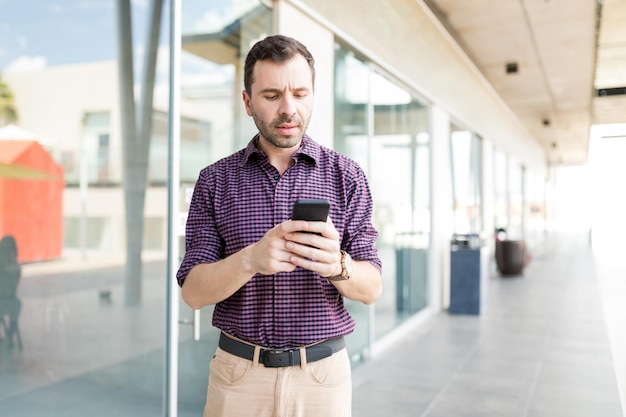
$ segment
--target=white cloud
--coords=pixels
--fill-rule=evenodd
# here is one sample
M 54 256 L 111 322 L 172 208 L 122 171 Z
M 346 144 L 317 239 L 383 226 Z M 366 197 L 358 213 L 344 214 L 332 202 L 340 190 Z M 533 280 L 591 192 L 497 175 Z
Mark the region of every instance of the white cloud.
M 25 72 L 39 70 L 45 68 L 47 65 L 47 58 L 43 56 L 33 56 L 21 55 L 7 64 L 3 71 L 6 72 Z

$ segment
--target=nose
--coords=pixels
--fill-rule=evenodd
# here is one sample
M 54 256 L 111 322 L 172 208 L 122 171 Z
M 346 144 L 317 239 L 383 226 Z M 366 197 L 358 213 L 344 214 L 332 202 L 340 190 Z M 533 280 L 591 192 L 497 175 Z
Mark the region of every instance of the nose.
M 282 97 L 279 109 L 279 113 L 282 115 L 291 116 L 296 112 L 295 99 L 290 95 L 287 94 Z

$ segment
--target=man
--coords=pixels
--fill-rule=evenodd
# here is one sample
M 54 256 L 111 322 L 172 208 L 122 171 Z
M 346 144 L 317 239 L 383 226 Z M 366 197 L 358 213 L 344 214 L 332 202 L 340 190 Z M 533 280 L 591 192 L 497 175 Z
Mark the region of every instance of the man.
M 344 307 L 343 297 L 371 304 L 381 295 L 381 263 L 375 247 L 377 233 L 371 222 L 372 202 L 368 183 L 362 170 L 354 161 L 318 144 L 305 134 L 312 112 L 314 80 L 314 60 L 306 47 L 294 39 L 280 35 L 265 38 L 252 47 L 245 61 L 243 101 L 248 115 L 252 117 L 259 131 L 246 148 L 203 169 L 195 186 L 186 227 L 186 253 L 177 275 L 184 301 L 196 310 L 214 303 L 213 325 L 222 330 L 217 351 L 211 363 L 204 417 L 326 416 L 341 417 L 351 415 L 351 385 L 350 362 L 344 346 L 343 336 L 353 331 L 355 322 Z M 289 220 L 294 202 L 302 198 L 331 200 L 330 216 L 326 222 Z

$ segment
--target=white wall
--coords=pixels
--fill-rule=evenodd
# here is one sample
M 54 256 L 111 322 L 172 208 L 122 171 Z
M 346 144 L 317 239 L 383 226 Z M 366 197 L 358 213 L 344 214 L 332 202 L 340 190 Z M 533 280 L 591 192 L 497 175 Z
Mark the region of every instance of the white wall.
M 116 61 L 57 66 L 36 71 L 20 72 L 6 72 L 2 76 L 15 94 L 15 104 L 19 114 L 18 126 L 46 137 L 54 144 L 53 155 L 58 158 L 57 152 L 61 149 L 75 151 L 81 148 L 83 115 L 88 112 L 111 112 L 111 146 L 119 146 L 120 141 L 119 128 L 119 113 L 113 110 L 118 108 L 117 70 Z M 76 158 L 75 163 L 80 163 Z
M 274 20 L 277 33 L 293 37 L 303 43 L 314 57 L 316 74 L 315 87 L 315 99 L 312 117 L 308 130 L 309 135 L 319 143 L 328 147 L 333 147 L 334 99 L 334 38 L 333 33 L 318 24 L 287 2 L 280 2 L 275 5 Z
M 429 267 L 429 278 L 431 306 L 435 312 L 448 306 L 449 298 L 450 266 L 450 241 L 453 231 L 453 206 L 450 149 L 450 118 L 447 112 L 437 106 L 431 106 L 429 123 L 431 134 L 431 233 Z

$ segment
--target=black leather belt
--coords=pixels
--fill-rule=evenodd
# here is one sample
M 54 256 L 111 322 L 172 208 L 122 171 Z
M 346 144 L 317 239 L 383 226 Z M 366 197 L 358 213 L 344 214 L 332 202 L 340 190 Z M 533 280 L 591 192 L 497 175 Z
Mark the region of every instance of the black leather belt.
M 267 367 L 284 367 L 298 365 L 301 363 L 300 348 L 290 349 L 267 349 L 261 348 L 260 352 L 259 361 Z M 341 350 L 345 347 L 345 342 L 343 337 L 337 337 L 305 348 L 307 363 L 317 361 L 329 357 L 333 354 Z M 236 356 L 253 361 L 255 346 L 232 338 L 221 332 L 219 343 L 219 347 L 223 350 Z

